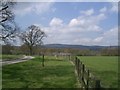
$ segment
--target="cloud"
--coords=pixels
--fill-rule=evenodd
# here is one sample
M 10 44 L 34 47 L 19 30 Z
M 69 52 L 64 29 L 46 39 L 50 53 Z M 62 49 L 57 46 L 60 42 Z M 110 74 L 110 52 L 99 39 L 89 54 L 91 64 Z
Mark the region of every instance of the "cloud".
M 78 38 L 80 39 L 75 39 L 74 41 L 75 43 L 79 43 L 83 45 L 90 45 L 90 42 L 93 40 L 90 38 Z
M 98 37 L 93 40 L 94 43 L 101 43 L 101 42 L 103 39 L 102 35 L 101 37 Z
M 45 27 L 40 24 L 36 24 L 34 25 L 39 25 L 42 29 L 47 35 L 47 38 L 44 40 L 45 44 L 59 43 L 68 44 L 91 45 L 117 45 L 117 31 L 118 31 L 116 27 L 112 28 L 109 30 L 104 31 L 100 24 L 107 18 L 105 11 L 106 13 L 108 9 L 107 7 L 103 7 L 97 12 L 99 13 L 95 13 L 94 9 L 89 9 L 85 11 L 81 11 L 80 13 L 82 13 L 77 17 L 72 18 L 68 23 L 65 23 L 62 19 L 57 17 L 53 17 L 50 21 L 48 26 L 45 26 Z M 46 12 L 50 10 L 51 7 L 51 11 L 55 12 L 56 10 L 56 8 L 52 8 L 52 3 L 49 3 L 42 5 L 42 3 L 35 3 L 31 8 L 29 5 L 24 7 L 23 11 L 19 11 L 22 12 L 25 14 L 32 12 L 37 14 L 41 14 Z M 112 10 L 112 9 L 113 8 L 109 9 Z M 45 9 L 44 7 L 45 5 Z
M 85 45 L 118 45 L 118 31 L 117 27 L 113 27 L 115 28 L 111 28 L 110 30 L 104 32 L 93 38 L 89 37 L 84 37 L 77 39 L 74 40 L 75 43 L 77 44 L 77 43 Z
M 61 26 L 63 21 L 64 20 L 62 20 L 59 18 L 54 17 L 51 21 L 49 25 L 52 26 Z
M 97 15 L 81 15 L 77 17 L 72 19 L 71 19 L 66 25 L 62 19 L 55 17 L 52 19 L 51 20 L 49 24 L 51 26 L 45 27 L 44 26 L 44 30 L 48 36 L 48 38 L 46 38 L 45 43 L 57 43 L 70 44 L 93 45 L 117 45 L 117 31 L 118 31 L 116 27 L 109 29 L 111 30 L 105 30 L 107 31 L 103 30 L 103 29 L 100 25 L 101 22 L 106 19 L 106 17 L 105 13 L 102 13 L 106 11 L 104 6 Z
M 51 10 L 52 11 L 53 11 L 52 8 L 52 4 L 53 6 L 54 2 L 23 2 L 25 3 L 21 2 L 18 2 L 14 10 L 12 10 L 16 13 L 15 14 L 19 15 L 23 15 L 21 16 L 31 13 L 39 14 L 39 15 L 47 12 Z
M 94 9 L 90 9 L 85 11 L 80 11 L 80 13 L 85 15 L 89 16 L 93 14 L 94 14 Z
M 116 2 L 112 2 L 111 4 L 112 6 L 110 10 L 110 11 L 114 12 L 118 12 L 118 3 Z
M 106 39 L 109 38 L 111 40 L 117 40 L 118 38 L 118 28 L 116 27 L 113 28 L 105 32 L 103 35 Z
M 76 26 L 80 24 L 80 20 L 79 22 L 78 20 L 74 18 L 74 19 L 71 20 L 69 24 L 70 27 Z
M 97 39 L 92 40 L 95 41 L 93 42 L 97 44 L 108 45 L 118 45 L 118 28 L 116 27 L 112 28 L 111 29 L 104 32 L 102 32 L 104 33 L 100 35 L 102 36 L 95 38 Z
M 107 8 L 105 7 L 101 8 L 100 11 L 101 13 L 105 13 L 107 10 Z
M 85 15 L 81 16 L 80 16 L 71 20 L 68 25 L 69 27 L 74 28 L 72 27 L 76 28 L 76 26 L 79 30 L 80 31 L 101 31 L 101 28 L 99 27 L 99 23 L 106 18 L 105 14 L 99 13 L 101 14 L 90 16 L 83 16 Z
M 117 27 L 111 28 L 111 29 L 106 31 L 102 30 L 98 31 L 92 30 L 91 29 L 86 31 L 84 28 L 74 27 L 70 27 L 67 25 L 63 25 L 65 26 L 60 26 L 56 27 L 52 26 L 44 27 L 43 29 L 46 34 L 47 34 L 47 38 L 44 40 L 45 44 L 49 43 L 50 44 L 56 43 L 67 44 L 71 44 L 86 45 L 117 45 L 118 41 L 118 31 Z
M 102 29 L 99 25 L 100 22 L 105 19 L 105 15 L 100 13 L 98 15 L 88 16 L 81 15 L 77 17 L 70 20 L 68 24 L 65 24 L 63 20 L 59 18 L 55 17 L 52 19 L 51 20 L 49 24 L 51 26 L 45 27 L 43 29 L 46 33 L 48 36 L 48 38 L 46 38 L 45 43 L 56 43 L 73 44 L 91 45 L 95 45 L 94 44 L 99 42 L 101 39 L 102 38 L 97 38 L 98 36 L 100 37 L 102 30 Z M 96 40 L 93 40 L 94 39 Z
M 48 11 L 52 4 L 50 3 L 42 3 L 38 4 L 31 6 L 33 7 L 32 10 L 37 14 L 41 14 Z

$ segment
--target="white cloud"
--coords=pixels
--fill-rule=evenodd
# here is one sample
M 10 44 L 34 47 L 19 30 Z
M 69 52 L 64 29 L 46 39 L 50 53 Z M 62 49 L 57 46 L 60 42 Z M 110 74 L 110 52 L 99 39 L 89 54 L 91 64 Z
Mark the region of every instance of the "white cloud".
M 101 8 L 100 11 L 101 13 L 105 13 L 107 10 L 107 8 L 105 7 Z
M 49 25 L 52 26 L 61 26 L 63 21 L 63 20 L 60 19 L 55 17 L 55 18 L 52 19 Z
M 31 6 L 34 8 L 32 8 L 34 12 L 38 13 L 36 14 L 41 14 L 50 10 L 50 9 L 53 4 L 53 3 L 48 2 L 50 3 L 46 2 L 41 2 L 43 3 L 38 3 L 38 4 Z
M 73 40 L 76 42 L 74 43 L 79 43 L 85 45 L 90 45 L 90 42 L 93 40 L 90 38 L 81 38 Z
M 101 20 L 104 20 L 106 18 L 105 14 L 102 13 L 100 14 L 95 18 L 99 20 L 97 21 Z
M 118 45 L 118 28 L 116 27 L 113 28 L 107 31 L 103 32 L 103 35 L 102 33 L 100 37 L 97 37 L 92 41 L 97 44 L 108 45 Z
M 40 2 L 36 3 L 38 2 L 33 3 L 27 2 L 23 2 L 25 3 L 17 3 L 17 4 L 14 10 L 12 10 L 16 13 L 14 14 L 21 15 L 25 15 L 29 13 L 31 13 L 42 14 L 51 10 L 52 12 L 52 4 L 53 6 L 54 2 Z
M 101 34 L 102 30 L 102 29 L 99 25 L 99 23 L 103 20 L 104 14 L 97 14 L 99 15 L 89 16 L 80 16 L 76 18 L 71 19 L 69 23 L 68 24 L 64 24 L 63 22 L 64 21 L 59 18 L 54 17 L 50 22 L 49 24 L 50 26 L 44 28 L 44 30 L 48 36 L 48 38 L 44 41 L 47 43 L 58 43 L 73 44 L 82 44 L 87 45 L 85 44 L 92 45 L 99 41 L 101 39 L 99 38 L 98 38 L 94 40 L 93 39 L 97 37 Z
M 110 10 L 113 12 L 118 12 L 118 3 L 116 2 L 112 2 L 111 4 L 112 6 Z
M 68 24 L 65 24 L 63 20 L 60 18 L 58 18 L 54 17 L 50 22 L 48 27 L 43 27 L 43 29 L 47 35 L 48 37 L 44 40 L 45 44 L 48 43 L 50 44 L 55 43 L 70 44 L 93 45 L 117 45 L 117 31 L 118 31 L 116 27 L 109 30 L 103 30 L 103 29 L 100 25 L 101 22 L 106 19 L 106 15 L 104 14 L 107 14 L 102 12 L 104 11 L 105 13 L 105 9 L 103 8 L 102 8 L 100 13 L 99 13 L 96 15 L 81 15 L 77 17 L 70 20 Z
M 117 38 L 118 36 L 118 29 L 119 28 L 115 27 L 109 30 L 104 33 L 104 36 L 107 37 Z
M 79 44 L 88 45 L 118 45 L 118 28 L 116 27 L 113 28 L 100 34 L 98 35 L 100 36 L 96 36 L 93 38 L 89 37 L 89 34 L 88 37 L 84 37 L 77 39 L 74 40 L 76 44 L 79 43 Z
M 88 10 L 79 12 L 82 14 L 89 16 L 93 14 L 94 14 L 94 9 L 90 9 Z
M 118 34 L 117 36 L 118 32 L 116 31 L 118 31 L 116 27 L 109 30 L 106 30 L 106 31 L 102 29 L 103 28 L 99 26 L 103 19 L 104 20 L 106 18 L 105 14 L 101 13 L 100 14 L 92 16 L 81 16 L 71 19 L 69 23 L 65 25 L 66 24 L 63 24 L 64 21 L 59 18 L 58 22 L 59 21 L 60 21 L 59 24 L 52 24 L 51 27 L 47 27 L 47 35 L 49 35 L 46 41 L 46 43 L 56 43 L 71 44 L 88 45 L 117 45 L 118 39 Z M 57 25 L 57 27 L 53 27 L 55 26 Z M 62 27 L 60 26 L 61 24 L 62 26 Z
M 97 43 L 102 41 L 103 39 L 103 37 L 98 37 L 93 40 L 93 41 Z
M 80 16 L 76 18 L 72 19 L 68 25 L 68 26 L 74 28 L 72 27 L 76 28 L 76 26 L 79 30 L 80 31 L 101 31 L 101 28 L 99 27 L 99 23 L 107 17 L 103 14 L 101 12 L 100 14 L 91 16 Z
M 73 44 L 92 45 L 99 43 L 102 39 L 101 37 L 100 39 L 101 31 L 102 33 L 102 29 L 99 25 L 100 22 L 105 19 L 105 15 L 101 13 L 97 15 L 90 15 L 88 16 L 82 15 L 72 19 L 70 21 L 68 24 L 64 24 L 64 21 L 62 19 L 54 17 L 50 22 L 49 24 L 50 26 L 44 28 L 44 30 L 48 36 L 48 38 L 44 41 L 47 43 L 58 43 Z
M 72 19 L 69 24 L 70 27 L 79 25 L 80 22 L 76 19 Z
M 45 40 L 45 43 L 57 43 L 68 44 L 72 44 L 87 45 L 117 45 L 118 40 L 117 37 L 117 29 L 115 28 L 109 30 L 104 32 L 88 31 L 83 30 L 82 32 L 81 29 L 77 28 L 75 29 L 74 27 L 70 27 L 66 26 L 67 27 L 47 27 L 43 28 L 43 29 L 48 36 Z

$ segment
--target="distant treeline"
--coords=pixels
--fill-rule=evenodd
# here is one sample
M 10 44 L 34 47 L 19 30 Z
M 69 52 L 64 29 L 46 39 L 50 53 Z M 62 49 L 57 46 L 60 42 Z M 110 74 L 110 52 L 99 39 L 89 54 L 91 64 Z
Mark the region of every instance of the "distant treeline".
M 56 53 L 71 53 L 72 55 L 85 56 L 96 56 L 100 55 L 103 56 L 117 56 L 119 55 L 118 51 L 118 47 L 108 47 L 97 50 L 86 49 L 82 49 L 78 48 L 79 49 L 73 48 L 52 48 L 38 47 L 34 47 L 33 51 L 33 55 L 45 54 L 46 55 L 54 55 Z M 29 51 L 30 52 L 27 46 L 26 45 L 18 46 L 4 45 L 2 47 L 2 54 L 24 54 L 29 55 Z

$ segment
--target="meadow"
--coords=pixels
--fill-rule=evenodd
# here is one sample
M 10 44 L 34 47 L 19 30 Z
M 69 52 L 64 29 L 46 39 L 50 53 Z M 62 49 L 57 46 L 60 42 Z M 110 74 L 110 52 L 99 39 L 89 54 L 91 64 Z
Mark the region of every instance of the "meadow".
M 42 57 L 40 57 L 36 56 L 35 58 L 29 61 L 19 63 L 10 65 L 2 66 L 2 87 L 5 88 L 76 88 L 80 87 L 74 72 L 75 68 L 74 67 L 70 62 L 67 57 L 61 58 L 63 57 L 56 58 L 52 56 L 45 56 L 45 65 L 46 66 L 42 67 Z M 118 57 L 116 56 L 79 56 L 78 58 L 81 60 L 94 76 L 101 80 L 101 83 L 103 87 L 108 88 L 117 88 L 118 86 Z M 10 56 L 13 57 L 15 56 Z M 5 57 L 7 57 L 6 55 Z
M 102 83 L 103 87 L 108 88 L 117 88 L 118 86 L 118 57 L 116 56 L 80 56 L 79 58 L 85 65 L 90 71 L 91 72 L 99 79 L 101 80 L 101 85 Z
M 2 87 L 5 88 L 74 88 L 79 87 L 76 78 L 74 71 L 74 66 L 66 59 L 57 59 L 53 57 L 45 57 L 45 65 L 46 66 L 42 67 L 42 57 L 37 57 L 33 59 L 32 60 L 15 64 L 3 66 L 2 69 Z

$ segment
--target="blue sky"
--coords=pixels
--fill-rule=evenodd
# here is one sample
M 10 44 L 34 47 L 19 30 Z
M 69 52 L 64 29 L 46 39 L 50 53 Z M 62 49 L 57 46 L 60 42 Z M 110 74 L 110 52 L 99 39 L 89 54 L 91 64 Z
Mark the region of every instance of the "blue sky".
M 62 44 L 69 44 L 88 45 L 117 45 L 118 43 L 118 28 L 117 30 L 118 24 L 118 16 L 117 3 L 109 2 L 46 2 L 48 3 L 40 2 L 35 3 L 33 2 L 19 2 L 16 6 L 14 10 L 15 14 L 16 15 L 15 20 L 19 26 L 20 26 L 22 31 L 25 31 L 27 27 L 33 24 L 40 26 L 41 29 L 47 34 L 47 38 L 44 39 L 44 43 L 47 44 L 53 44 L 57 43 Z

